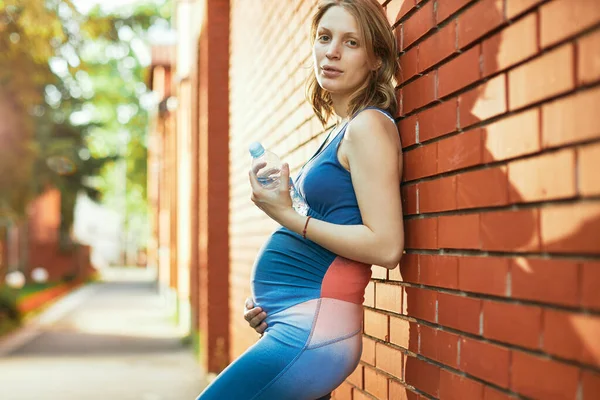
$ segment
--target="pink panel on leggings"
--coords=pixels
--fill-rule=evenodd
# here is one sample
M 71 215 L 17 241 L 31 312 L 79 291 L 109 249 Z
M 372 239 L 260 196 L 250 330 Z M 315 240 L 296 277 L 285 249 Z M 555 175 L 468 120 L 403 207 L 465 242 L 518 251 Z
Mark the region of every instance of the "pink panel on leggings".
M 371 269 L 369 265 L 344 258 L 338 256 L 329 267 L 323 279 L 321 290 L 321 297 L 333 298 L 342 300 L 361 305 L 364 301 L 364 291 L 371 277 Z
M 308 348 L 313 348 L 326 344 L 350 338 L 361 331 L 362 325 L 363 309 L 361 305 L 331 298 L 321 298 L 316 320 L 314 324 Z

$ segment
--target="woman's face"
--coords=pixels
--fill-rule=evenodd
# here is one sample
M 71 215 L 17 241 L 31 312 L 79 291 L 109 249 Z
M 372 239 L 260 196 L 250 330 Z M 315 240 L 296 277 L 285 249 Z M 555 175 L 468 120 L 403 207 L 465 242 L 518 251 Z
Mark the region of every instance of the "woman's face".
M 354 92 L 368 78 L 371 68 L 363 40 L 359 35 L 359 28 L 356 19 L 342 7 L 335 6 L 327 10 L 320 20 L 313 49 L 313 58 L 316 77 L 319 84 L 323 89 L 333 94 L 348 95 Z

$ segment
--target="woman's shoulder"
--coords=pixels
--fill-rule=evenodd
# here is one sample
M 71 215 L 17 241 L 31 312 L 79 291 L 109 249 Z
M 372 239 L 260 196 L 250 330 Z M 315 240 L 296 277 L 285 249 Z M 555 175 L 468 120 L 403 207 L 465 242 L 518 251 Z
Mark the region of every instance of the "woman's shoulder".
M 362 110 L 355 115 L 348 123 L 346 135 L 347 139 L 358 142 L 365 140 L 372 140 L 380 136 L 382 140 L 388 140 L 398 135 L 396 124 L 391 115 L 385 110 L 378 108 L 370 107 Z

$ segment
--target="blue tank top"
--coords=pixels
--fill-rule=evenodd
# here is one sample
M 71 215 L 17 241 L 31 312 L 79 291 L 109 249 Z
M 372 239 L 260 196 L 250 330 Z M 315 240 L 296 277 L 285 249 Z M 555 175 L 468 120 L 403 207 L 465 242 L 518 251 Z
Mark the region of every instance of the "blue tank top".
M 337 255 L 315 243 L 284 227 L 279 227 L 269 238 L 261 249 L 256 259 L 252 274 L 252 286 L 255 303 L 263 308 L 269 315 L 299 303 L 321 297 L 321 288 L 325 274 Z M 344 225 L 352 225 L 363 224 L 350 173 L 339 162 L 337 153 L 349 122 L 327 144 L 322 146 L 303 167 L 294 182 L 298 191 L 305 199 L 309 206 L 308 215 L 327 222 Z M 356 277 L 358 289 L 362 298 L 370 273 L 370 268 L 366 281 L 364 275 Z M 390 114 L 380 109 L 372 108 L 385 114 L 390 120 L 394 121 Z

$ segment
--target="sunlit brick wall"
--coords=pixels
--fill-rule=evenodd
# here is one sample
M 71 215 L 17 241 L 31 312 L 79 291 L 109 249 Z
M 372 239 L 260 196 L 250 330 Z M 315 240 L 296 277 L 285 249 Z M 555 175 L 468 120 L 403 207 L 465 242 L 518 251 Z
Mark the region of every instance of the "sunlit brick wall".
M 376 266 L 366 293 L 364 347 L 361 365 L 335 393 L 335 399 L 452 399 L 568 398 L 591 399 L 600 397 L 600 218 L 600 182 L 596 172 L 600 166 L 600 86 L 600 6 L 596 0 L 382 0 L 399 43 L 402 80 L 397 91 L 402 104 L 398 119 L 404 150 L 403 202 L 406 232 L 406 253 L 399 268 L 389 272 Z M 244 0 L 234 0 L 231 7 L 230 128 L 230 290 L 232 358 L 238 355 L 257 339 L 242 318 L 243 300 L 249 293 L 250 271 L 259 248 L 276 225 L 251 204 L 247 172 L 249 167 L 248 144 L 257 139 L 290 163 L 294 174 L 323 139 L 322 130 L 304 99 L 304 79 L 310 71 L 308 25 L 315 1 L 260 1 L 260 8 Z
M 253 335 L 242 317 L 245 296 L 250 296 L 250 271 L 259 248 L 277 225 L 256 208 L 250 200 L 251 193 L 248 178 L 250 163 L 248 145 L 253 141 L 260 141 L 267 148 L 273 151 L 290 164 L 292 176 L 318 147 L 323 129 L 305 101 L 304 92 L 306 76 L 310 71 L 309 19 L 314 8 L 315 1 L 279 1 L 263 0 L 256 2 L 237 0 L 231 2 L 230 133 L 230 290 L 232 357 L 236 357 L 257 339 L 258 335 Z
M 599 101 L 600 4 L 593 0 L 528 0 L 430 1 L 394 0 L 385 4 L 401 48 L 403 81 L 400 87 L 403 106 L 400 123 L 405 165 L 403 190 L 407 251 L 400 268 L 383 275 L 371 285 L 366 312 L 364 361 L 339 398 L 374 398 L 508 399 L 512 397 L 594 399 L 600 397 L 600 297 L 597 289 L 600 284 L 600 181 L 597 176 L 600 158 Z

